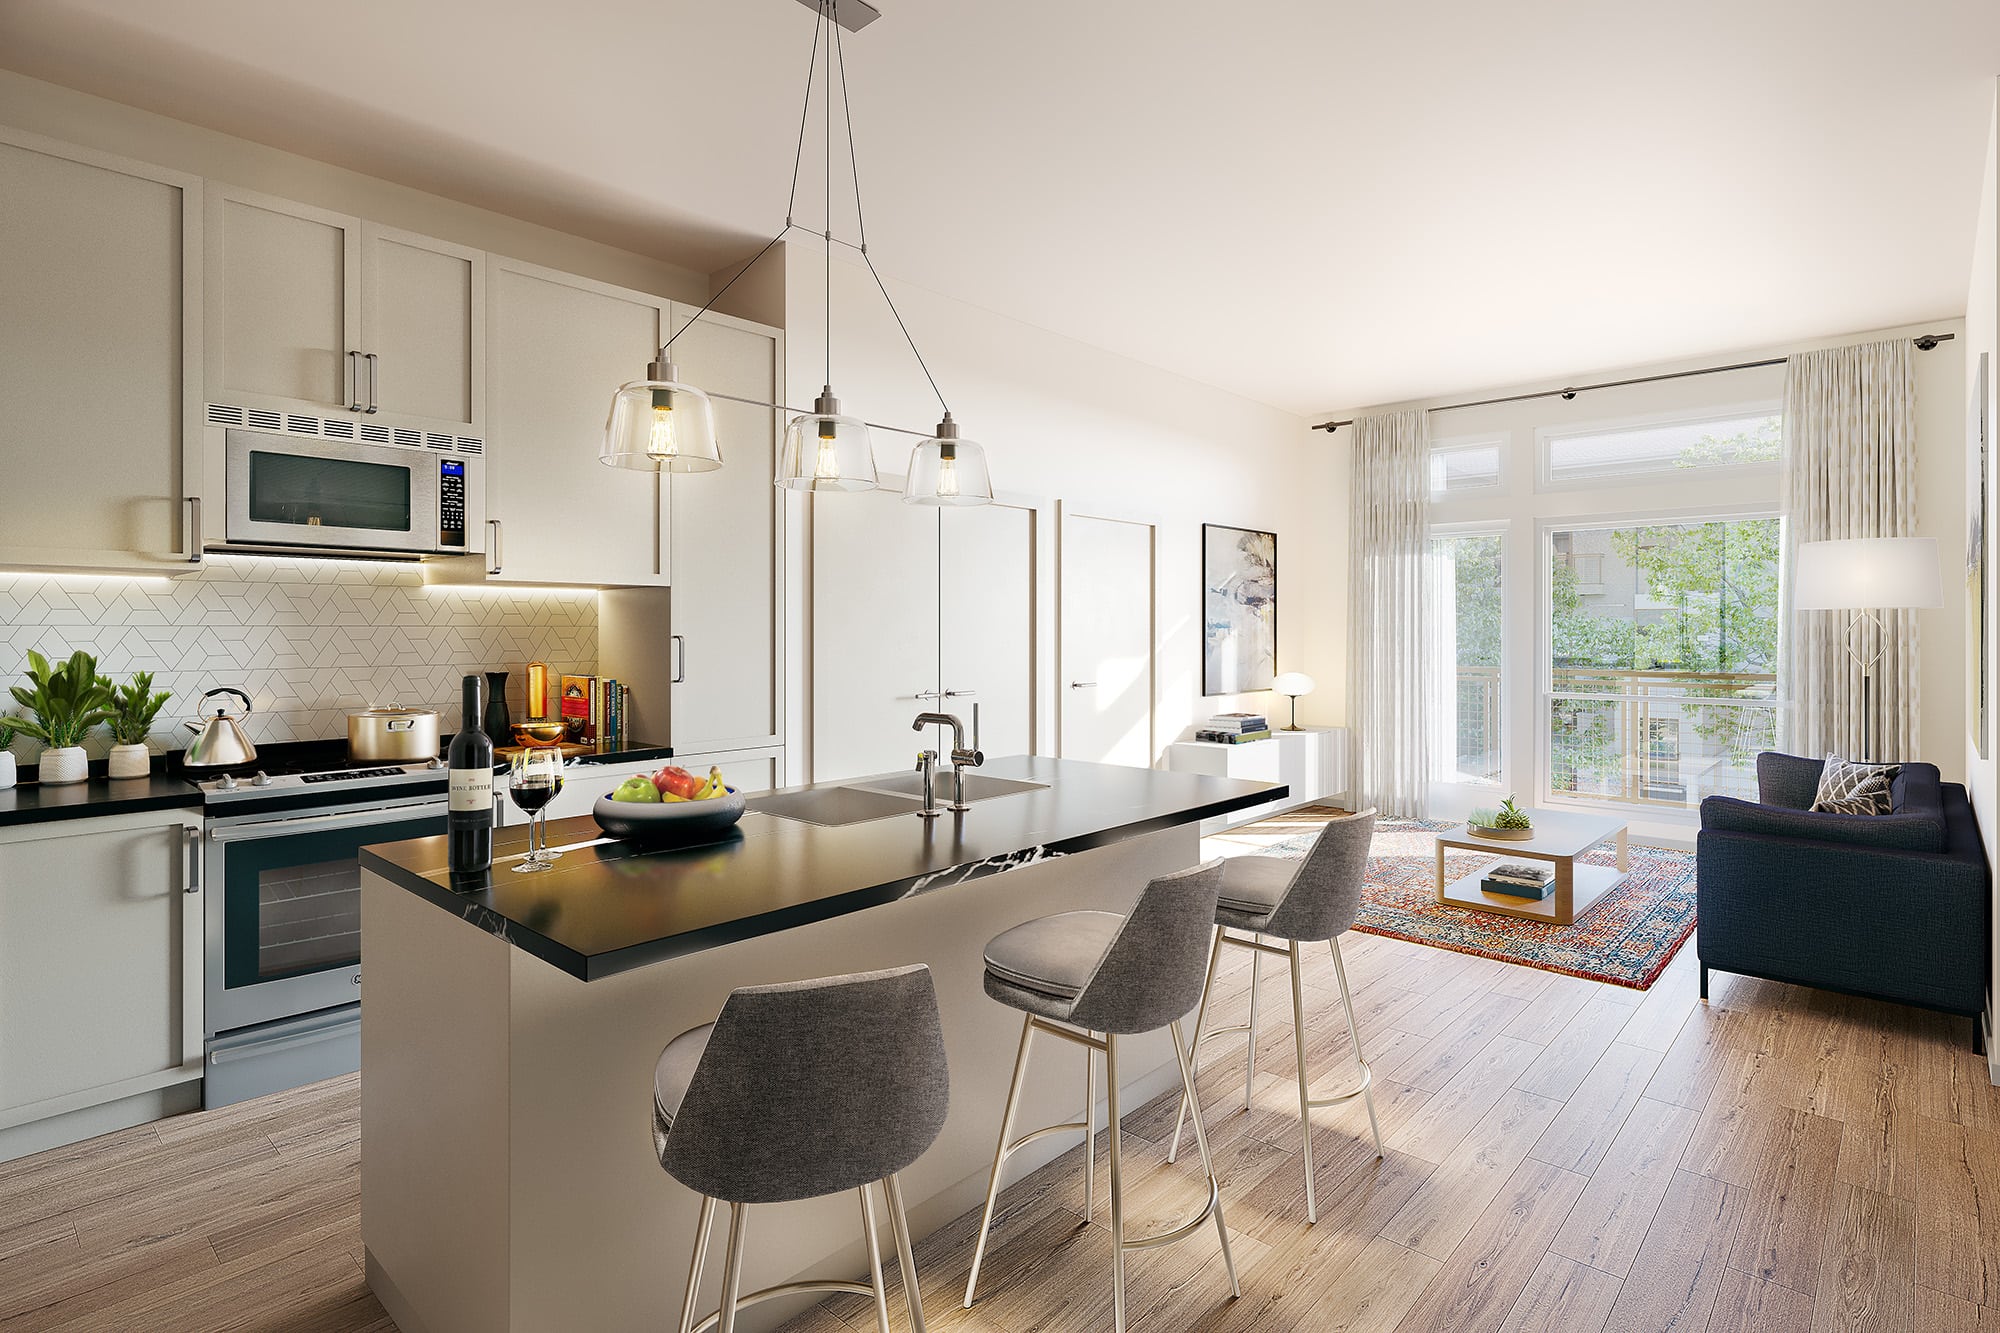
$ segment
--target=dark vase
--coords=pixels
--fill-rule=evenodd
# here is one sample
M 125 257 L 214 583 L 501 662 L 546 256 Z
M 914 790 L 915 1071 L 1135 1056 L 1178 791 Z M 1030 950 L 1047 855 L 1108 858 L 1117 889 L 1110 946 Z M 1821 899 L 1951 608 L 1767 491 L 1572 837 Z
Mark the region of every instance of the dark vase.
M 510 673 L 506 671 L 490 671 L 485 673 L 488 684 L 488 699 L 483 721 L 483 730 L 495 746 L 510 746 L 515 743 L 507 700 L 507 686 Z

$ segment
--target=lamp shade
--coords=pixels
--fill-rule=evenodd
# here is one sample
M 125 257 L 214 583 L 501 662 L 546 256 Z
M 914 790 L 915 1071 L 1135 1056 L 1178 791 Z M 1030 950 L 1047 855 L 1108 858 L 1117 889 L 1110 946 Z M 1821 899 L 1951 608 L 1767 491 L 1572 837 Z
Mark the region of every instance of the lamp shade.
M 605 465 L 643 471 L 688 473 L 717 470 L 722 464 L 711 399 L 702 391 L 680 382 L 669 352 L 663 347 L 658 358 L 649 366 L 647 378 L 622 385 L 614 399 L 598 461 Z
M 1859 538 L 1803 543 L 1798 547 L 1793 589 L 1794 610 L 1853 610 L 1937 608 L 1943 605 L 1941 567 L 1935 538 Z
M 840 405 L 828 386 L 816 401 L 814 411 L 791 419 L 782 442 L 775 481 L 779 487 L 817 492 L 874 490 L 878 482 L 868 427 L 861 419 L 842 415 Z
M 1272 689 L 1280 695 L 1295 698 L 1312 692 L 1315 688 L 1315 682 L 1308 674 L 1297 672 L 1287 672 L 1277 676 L 1273 682 Z
M 913 450 L 904 498 L 907 504 L 957 507 L 990 504 L 993 497 L 983 446 L 961 438 L 948 410 L 933 436 L 920 442 Z

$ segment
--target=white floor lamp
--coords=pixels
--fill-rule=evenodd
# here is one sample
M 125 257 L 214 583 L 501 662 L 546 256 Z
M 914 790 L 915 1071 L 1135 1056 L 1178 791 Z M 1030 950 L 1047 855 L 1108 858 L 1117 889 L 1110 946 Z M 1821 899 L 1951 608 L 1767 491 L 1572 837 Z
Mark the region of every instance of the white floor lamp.
M 1798 547 L 1793 595 L 1794 611 L 1848 611 L 1845 649 L 1863 672 L 1863 761 L 1874 760 L 1875 720 L 1872 704 L 1872 678 L 1881 654 L 1885 627 L 1880 611 L 1939 608 L 1943 605 L 1941 571 L 1935 538 L 1862 538 L 1801 543 Z M 1865 627 L 1873 625 L 1872 639 Z

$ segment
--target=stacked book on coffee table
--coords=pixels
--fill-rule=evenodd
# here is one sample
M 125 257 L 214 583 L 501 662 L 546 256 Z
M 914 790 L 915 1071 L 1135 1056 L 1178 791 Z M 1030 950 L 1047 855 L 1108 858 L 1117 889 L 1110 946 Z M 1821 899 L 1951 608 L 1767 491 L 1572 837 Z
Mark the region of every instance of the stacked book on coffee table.
M 1216 715 L 1196 731 L 1197 741 L 1237 744 L 1270 738 L 1271 732 L 1268 720 L 1264 715 L 1237 712 Z
M 1488 892 L 1526 899 L 1546 899 L 1553 890 L 1553 866 L 1540 863 L 1514 862 L 1499 864 L 1487 871 L 1481 882 L 1481 888 Z

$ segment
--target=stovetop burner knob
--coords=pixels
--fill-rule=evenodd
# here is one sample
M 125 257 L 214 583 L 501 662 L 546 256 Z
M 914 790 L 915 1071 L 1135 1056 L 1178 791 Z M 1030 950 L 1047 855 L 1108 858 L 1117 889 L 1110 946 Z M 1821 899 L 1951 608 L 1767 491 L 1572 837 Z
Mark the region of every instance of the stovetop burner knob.
M 225 791 L 232 791 L 237 789 L 238 784 L 234 774 L 224 774 L 217 783 L 218 790 Z
M 251 781 L 252 786 L 261 788 L 272 785 L 272 780 L 266 772 L 258 770 Z
M 429 770 L 436 770 L 444 767 L 442 760 L 437 756 L 432 756 L 425 762 L 424 767 Z

